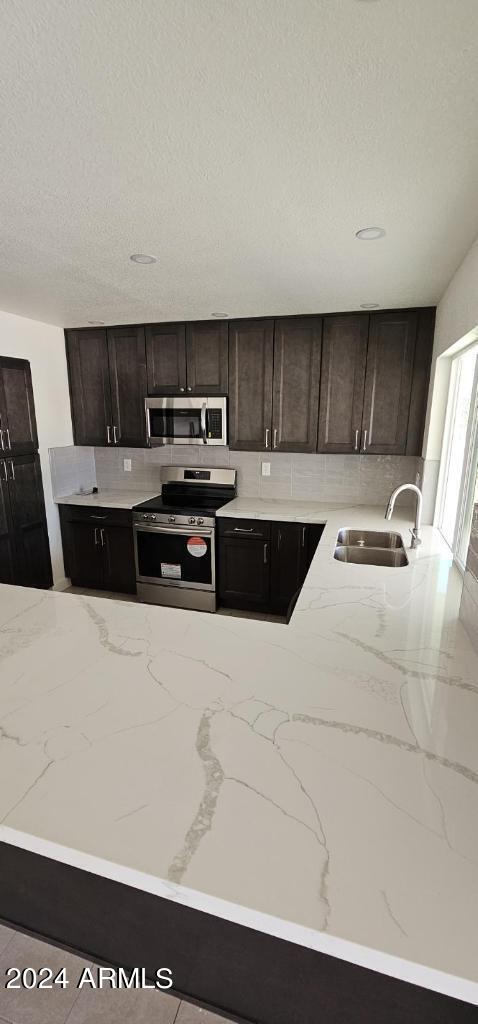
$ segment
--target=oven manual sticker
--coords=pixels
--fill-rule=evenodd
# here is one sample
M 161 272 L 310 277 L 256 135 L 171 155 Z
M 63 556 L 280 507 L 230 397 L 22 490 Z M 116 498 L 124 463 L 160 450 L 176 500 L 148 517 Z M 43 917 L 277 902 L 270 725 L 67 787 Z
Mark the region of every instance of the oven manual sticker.
M 187 544 L 187 549 L 190 555 L 197 558 L 202 557 L 207 553 L 207 547 L 206 543 L 202 537 L 193 536 L 188 539 Z
M 181 579 L 181 564 L 161 563 L 161 576 L 168 578 Z

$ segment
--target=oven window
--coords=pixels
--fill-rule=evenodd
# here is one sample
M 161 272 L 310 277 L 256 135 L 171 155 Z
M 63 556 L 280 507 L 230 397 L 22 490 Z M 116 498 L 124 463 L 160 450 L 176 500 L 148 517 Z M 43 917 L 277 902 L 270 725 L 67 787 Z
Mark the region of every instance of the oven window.
M 211 537 L 205 537 L 186 532 L 182 534 L 163 533 L 138 529 L 137 534 L 137 547 L 139 575 L 148 579 L 154 578 L 162 581 L 166 580 L 179 586 L 181 582 L 212 585 Z
M 201 438 L 201 409 L 176 408 L 174 409 L 149 409 L 150 425 L 150 433 L 152 438 Z

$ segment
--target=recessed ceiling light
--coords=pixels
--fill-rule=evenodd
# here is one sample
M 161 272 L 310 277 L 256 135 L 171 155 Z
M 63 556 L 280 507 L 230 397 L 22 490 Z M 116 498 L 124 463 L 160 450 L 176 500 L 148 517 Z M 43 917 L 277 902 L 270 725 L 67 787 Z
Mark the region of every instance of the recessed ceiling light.
M 227 318 L 229 314 L 225 313 L 211 313 L 211 317 L 218 318 Z
M 130 256 L 130 260 L 136 263 L 144 265 L 157 263 L 157 259 L 155 256 L 141 253 L 135 253 Z
M 386 233 L 383 228 L 374 226 L 361 229 L 356 232 L 356 237 L 361 240 L 375 240 L 384 237 Z
M 104 325 L 105 322 L 101 320 L 88 320 L 88 324 L 92 326 L 100 326 Z
M 367 310 L 372 309 L 379 308 L 379 304 L 377 303 L 362 303 L 361 306 L 362 309 L 366 309 Z

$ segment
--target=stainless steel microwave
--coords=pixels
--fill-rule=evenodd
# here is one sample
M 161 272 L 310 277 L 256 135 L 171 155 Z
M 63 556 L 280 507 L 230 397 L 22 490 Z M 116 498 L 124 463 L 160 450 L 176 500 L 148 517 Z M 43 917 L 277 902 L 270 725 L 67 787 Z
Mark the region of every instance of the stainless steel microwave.
M 145 399 L 146 425 L 147 444 L 151 446 L 170 445 L 227 445 L 227 397 L 165 396 Z

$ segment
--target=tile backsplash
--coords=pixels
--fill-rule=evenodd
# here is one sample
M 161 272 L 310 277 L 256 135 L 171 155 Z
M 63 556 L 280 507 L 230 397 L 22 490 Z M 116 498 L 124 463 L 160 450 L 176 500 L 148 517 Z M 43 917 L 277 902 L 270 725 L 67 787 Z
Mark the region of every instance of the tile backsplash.
M 95 451 L 93 447 L 72 446 L 56 447 L 49 450 L 52 491 L 54 498 L 76 493 L 82 490 L 87 491 L 92 489 L 96 484 Z
M 423 461 L 415 457 L 305 454 L 230 451 L 227 447 L 166 447 L 151 449 L 68 448 L 52 450 L 52 465 L 61 490 L 55 489 L 56 495 L 72 493 L 82 485 L 87 488 L 94 474 L 99 490 L 160 490 L 160 468 L 165 465 L 219 466 L 237 468 L 238 495 L 246 497 L 294 498 L 308 500 L 369 504 L 385 504 L 392 490 L 402 482 L 414 482 L 423 469 Z M 270 476 L 262 476 L 261 462 L 270 463 Z M 124 459 L 131 459 L 131 471 L 124 471 Z M 404 495 L 401 503 L 410 504 L 410 495 Z

